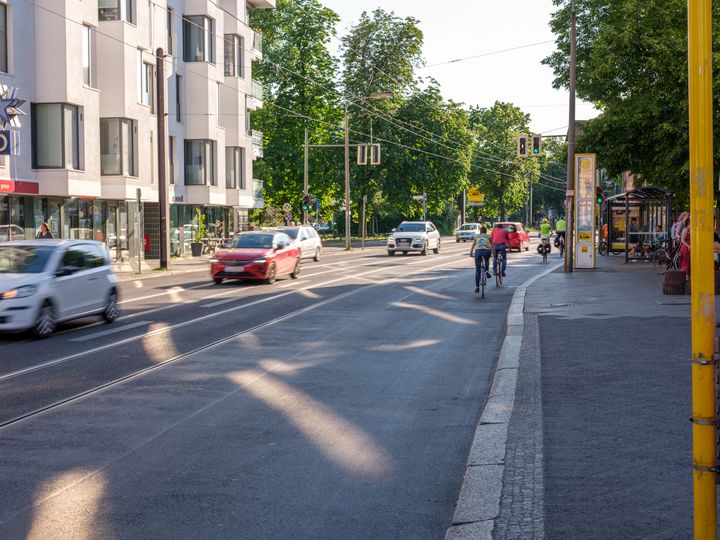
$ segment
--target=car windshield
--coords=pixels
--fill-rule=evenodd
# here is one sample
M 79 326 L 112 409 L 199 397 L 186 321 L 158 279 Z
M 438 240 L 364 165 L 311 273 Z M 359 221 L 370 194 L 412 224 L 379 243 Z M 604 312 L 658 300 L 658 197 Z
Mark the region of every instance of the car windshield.
M 236 248 L 245 248 L 268 249 L 273 248 L 273 234 L 240 234 L 233 238 L 231 242 L 231 247 Z
M 298 228 L 287 228 L 283 229 L 284 234 L 285 233 L 293 239 L 293 240 L 296 239 L 298 234 L 299 230 Z
M 425 232 L 426 228 L 424 223 L 403 223 L 397 228 L 398 232 Z
M 461 226 L 460 230 L 472 230 L 476 228 L 476 226 L 472 224 L 467 224 Z
M 39 273 L 43 271 L 54 249 L 52 246 L 4 246 L 0 248 L 0 273 Z

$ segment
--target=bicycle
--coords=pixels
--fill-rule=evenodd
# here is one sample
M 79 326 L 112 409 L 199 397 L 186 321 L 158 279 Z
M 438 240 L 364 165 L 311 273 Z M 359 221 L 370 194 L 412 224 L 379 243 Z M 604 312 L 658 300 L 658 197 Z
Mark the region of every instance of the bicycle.
M 600 256 L 604 256 L 608 254 L 608 244 L 606 240 L 602 239 L 598 247 L 598 251 Z
M 499 250 L 495 250 L 496 270 L 495 274 L 496 282 L 496 287 L 502 287 L 503 281 L 503 272 L 502 265 L 504 258 L 503 251 Z
M 480 279 L 480 285 L 481 299 L 485 299 L 485 289 L 487 282 L 487 277 L 488 269 L 486 266 L 484 257 L 480 262 L 480 270 L 481 274 Z
M 558 246 L 560 257 L 564 257 L 565 245 L 565 241 L 564 236 L 558 236 Z
M 654 250 L 652 260 L 652 264 L 658 274 L 663 275 L 669 270 L 678 270 L 681 253 L 680 249 L 671 250 L 661 247 Z

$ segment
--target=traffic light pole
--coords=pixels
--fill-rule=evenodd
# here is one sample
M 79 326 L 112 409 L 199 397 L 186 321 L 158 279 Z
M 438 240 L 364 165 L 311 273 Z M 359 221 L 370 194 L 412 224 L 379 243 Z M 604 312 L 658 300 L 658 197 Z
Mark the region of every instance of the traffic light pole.
M 159 266 L 162 270 L 168 268 L 169 235 L 168 222 L 169 206 L 167 194 L 168 188 L 166 170 L 166 144 L 165 87 L 164 64 L 164 51 L 159 47 L 156 51 L 156 68 L 157 80 L 156 84 L 157 104 L 157 123 L 158 179 L 159 223 Z
M 575 104 L 576 82 L 576 15 L 575 4 L 573 0 L 571 9 L 570 58 L 569 91 L 569 115 L 567 169 L 566 200 L 566 245 L 564 267 L 564 272 L 573 272 L 574 242 L 574 186 L 575 150 Z
M 303 189 L 303 194 L 306 198 L 309 194 L 309 151 L 308 140 L 309 136 L 307 126 L 304 131 L 304 166 Z M 307 224 L 308 220 L 308 210 L 303 208 L 303 224 Z

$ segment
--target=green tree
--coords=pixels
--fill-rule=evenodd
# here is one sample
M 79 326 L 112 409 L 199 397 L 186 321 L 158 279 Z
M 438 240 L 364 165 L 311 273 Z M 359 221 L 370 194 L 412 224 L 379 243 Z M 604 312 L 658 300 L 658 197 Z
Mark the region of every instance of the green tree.
M 335 33 L 335 27 L 339 19 L 338 15 L 315 0 L 278 0 L 276 10 L 254 10 L 250 24 L 264 35 L 264 60 L 253 69 L 254 76 L 264 83 L 265 105 L 263 109 L 252 114 L 252 126 L 264 133 L 264 158 L 255 162 L 255 175 L 264 182 L 265 205 L 279 207 L 289 202 L 298 217 L 303 191 L 304 129 L 308 127 L 311 144 L 322 144 L 340 141 L 341 113 L 338 94 L 334 89 L 337 63 L 326 46 Z M 310 151 L 309 180 L 310 192 L 319 197 L 324 208 L 337 199 L 343 181 L 338 164 L 342 164 L 341 152 L 325 149 L 314 149 Z M 262 212 L 255 217 L 262 219 Z
M 578 28 L 577 65 L 577 92 L 579 97 L 591 102 L 601 110 L 601 114 L 583 126 L 583 133 L 578 139 L 577 150 L 598 152 L 599 165 L 615 176 L 627 170 L 640 174 L 647 183 L 662 185 L 675 190 L 681 198 L 687 196 L 688 180 L 687 19 L 687 2 L 683 0 L 657 0 L 653 2 L 638 0 L 576 0 Z M 556 36 L 557 50 L 543 61 L 554 70 L 556 87 L 567 87 L 569 68 L 569 31 L 570 9 L 568 0 L 553 0 L 559 8 L 552 17 L 551 26 Z M 716 1 L 713 5 L 713 35 L 715 51 L 720 47 L 720 5 Z M 715 82 L 715 130 L 718 137 L 718 82 Z M 714 58 L 716 74 L 718 54 Z
M 472 107 L 469 112 L 470 124 L 476 134 L 478 142 L 474 150 L 471 184 L 478 186 L 485 195 L 485 202 L 483 211 L 486 216 L 496 216 L 502 220 L 525 205 L 529 183 L 536 180 L 539 174 L 540 166 L 537 158 L 522 158 L 517 155 L 517 135 L 529 132 L 529 116 L 514 105 L 498 101 L 490 108 Z

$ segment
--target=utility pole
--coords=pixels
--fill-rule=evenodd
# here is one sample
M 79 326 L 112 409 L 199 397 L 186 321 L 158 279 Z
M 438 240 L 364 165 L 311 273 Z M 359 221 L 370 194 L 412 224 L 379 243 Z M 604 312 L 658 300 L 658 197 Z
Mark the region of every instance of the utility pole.
M 363 195 L 362 200 L 363 204 L 362 207 L 362 239 L 361 248 L 363 251 L 365 246 L 366 228 L 366 213 L 367 195 Z
M 427 221 L 427 194 L 425 191 L 423 194 L 423 221 Z
M 460 215 L 461 221 L 460 225 L 466 223 L 466 206 L 467 204 L 466 199 L 467 195 L 466 194 L 467 192 L 464 188 L 461 194 L 461 200 Z
M 304 132 L 304 165 L 303 192 L 304 196 L 309 195 L 309 159 L 308 155 L 309 153 L 308 140 L 309 136 L 307 127 L 305 127 Z M 303 224 L 307 224 L 308 220 L 308 210 L 303 210 Z
M 351 250 L 351 219 L 350 196 L 350 169 L 349 146 L 349 124 L 348 105 L 346 102 L 344 112 L 344 126 L 345 130 L 344 145 L 345 175 L 345 250 Z
M 711 0 L 688 0 L 689 136 L 690 200 L 692 249 L 690 253 L 692 334 L 692 422 L 694 501 L 694 538 L 699 539 L 715 539 L 717 534 L 717 463 L 715 373 L 716 369 L 715 342 L 715 292 L 712 237 L 713 227 L 713 162 L 712 23 Z
M 571 7 L 570 59 L 569 90 L 569 115 L 568 138 L 567 173 L 566 196 L 566 220 L 567 224 L 566 235 L 566 245 L 564 267 L 565 272 L 573 272 L 574 236 L 574 178 L 575 156 L 575 111 L 576 77 L 576 16 L 575 1 L 573 0 Z
M 168 252 L 169 240 L 168 221 L 169 207 L 167 194 L 166 157 L 166 143 L 167 139 L 165 121 L 165 88 L 164 65 L 164 51 L 159 47 L 156 51 L 156 68 L 157 120 L 158 178 L 159 216 L 160 228 L 159 233 L 160 261 L 159 265 L 161 269 L 168 269 Z

